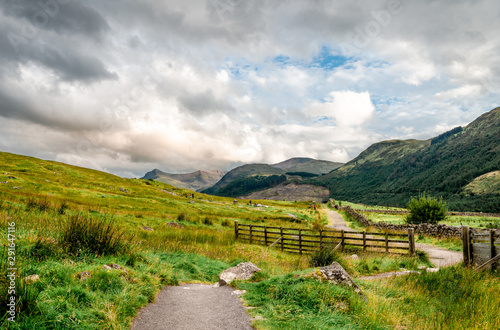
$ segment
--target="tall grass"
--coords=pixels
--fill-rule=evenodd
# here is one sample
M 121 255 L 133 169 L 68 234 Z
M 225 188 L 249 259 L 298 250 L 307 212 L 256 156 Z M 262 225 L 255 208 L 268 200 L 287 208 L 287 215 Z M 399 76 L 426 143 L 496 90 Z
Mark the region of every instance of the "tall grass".
M 86 216 L 82 214 L 78 214 L 69 217 L 67 222 L 61 233 L 61 243 L 67 253 L 75 255 L 86 253 L 102 256 L 103 255 L 111 255 L 126 252 L 129 239 L 126 238 L 124 231 L 120 230 L 117 225 L 114 224 L 111 219 L 101 218 L 90 216 Z

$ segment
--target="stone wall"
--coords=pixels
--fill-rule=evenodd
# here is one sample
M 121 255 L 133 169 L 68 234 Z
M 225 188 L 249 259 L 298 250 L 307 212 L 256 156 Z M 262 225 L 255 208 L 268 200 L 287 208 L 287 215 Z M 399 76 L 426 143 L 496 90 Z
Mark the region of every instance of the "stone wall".
M 402 231 L 406 231 L 410 228 L 414 228 L 415 235 L 421 234 L 441 238 L 446 238 L 455 237 L 460 238 L 462 231 L 461 227 L 450 226 L 442 224 L 431 224 L 427 223 L 417 224 L 410 224 L 400 225 L 385 223 L 386 222 L 373 223 L 367 218 L 364 215 L 357 212 L 349 206 L 337 208 L 348 213 L 363 226 L 375 228 L 381 230 Z

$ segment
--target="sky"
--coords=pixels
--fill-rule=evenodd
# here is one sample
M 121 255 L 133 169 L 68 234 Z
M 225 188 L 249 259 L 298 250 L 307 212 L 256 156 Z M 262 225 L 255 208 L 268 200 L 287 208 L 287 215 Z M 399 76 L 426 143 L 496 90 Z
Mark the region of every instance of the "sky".
M 333 1 L 305 0 L 248 1 L 244 0 L 99 0 L 0 0 L 0 150 L 97 169 L 125 177 L 140 177 L 155 168 L 172 173 L 184 173 L 202 169 L 228 170 L 245 163 L 276 163 L 292 157 L 308 157 L 339 162 L 348 162 L 373 143 L 391 139 L 429 139 L 457 126 L 463 126 L 499 105 L 500 83 L 500 3 L 495 0 L 337 0 Z

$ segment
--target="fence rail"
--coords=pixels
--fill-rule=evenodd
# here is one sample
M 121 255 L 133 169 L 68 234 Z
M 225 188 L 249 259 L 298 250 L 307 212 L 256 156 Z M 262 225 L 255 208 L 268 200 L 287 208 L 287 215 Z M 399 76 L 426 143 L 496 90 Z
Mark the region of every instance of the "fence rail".
M 402 253 L 403 250 L 412 255 L 415 253 L 414 229 L 409 229 L 407 234 L 377 233 L 358 232 L 352 231 L 320 230 L 276 227 L 256 225 L 240 224 L 235 220 L 235 235 L 236 239 L 245 240 L 252 244 L 262 244 L 266 246 L 274 246 L 278 247 L 283 251 L 302 254 L 317 251 L 323 248 L 333 248 L 339 243 L 342 250 L 348 247 L 362 248 L 365 252 L 368 249 L 376 251 L 380 251 Z

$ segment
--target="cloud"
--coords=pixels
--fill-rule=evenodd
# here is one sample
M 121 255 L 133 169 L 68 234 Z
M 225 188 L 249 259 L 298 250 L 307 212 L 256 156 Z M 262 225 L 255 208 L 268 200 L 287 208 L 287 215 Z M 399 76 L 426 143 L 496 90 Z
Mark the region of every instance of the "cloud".
M 400 1 L 397 10 L 391 10 L 391 1 L 312 1 L 284 0 L 280 1 L 206 0 L 157 2 L 153 0 L 75 1 L 52 0 L 36 1 L 3 1 L 0 5 L 0 78 L 0 150 L 65 161 L 129 176 L 141 176 L 151 168 L 180 172 L 202 169 L 226 169 L 248 162 L 277 162 L 297 155 L 339 161 L 350 160 L 372 143 L 385 139 L 430 138 L 449 128 L 465 124 L 497 105 L 500 82 L 500 22 L 497 18 L 500 7 L 494 0 L 474 1 Z M 345 53 L 345 45 L 351 46 L 352 54 Z M 43 9 L 41 3 L 53 5 Z
M 375 112 L 375 108 L 370 98 L 370 94 L 366 92 L 357 93 L 352 91 L 335 91 L 330 93 L 324 102 L 314 102 L 304 111 L 311 116 L 322 116 L 334 118 L 337 125 L 341 127 L 345 127 L 360 126 L 373 117 Z

